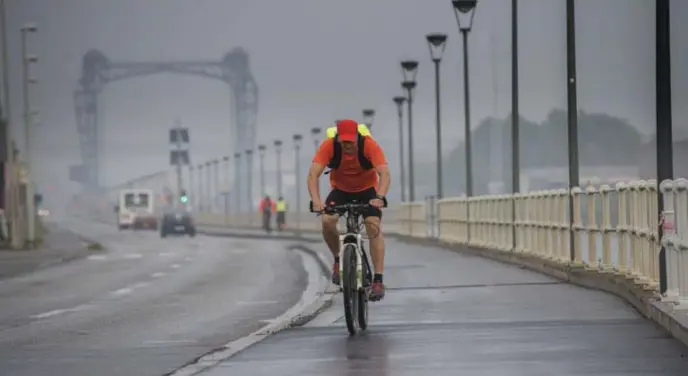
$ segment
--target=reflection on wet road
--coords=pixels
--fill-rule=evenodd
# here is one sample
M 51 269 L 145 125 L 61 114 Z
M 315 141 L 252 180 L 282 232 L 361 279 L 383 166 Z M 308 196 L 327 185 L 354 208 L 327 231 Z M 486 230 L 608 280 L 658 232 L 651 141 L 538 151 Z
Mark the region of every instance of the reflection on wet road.
M 45 269 L 15 278 L 0 281 L 0 374 L 14 376 L 37 375 L 99 375 L 160 375 L 175 369 L 197 356 L 256 330 L 291 307 L 300 299 L 307 282 L 302 255 L 286 250 L 278 243 L 199 236 L 195 238 L 181 237 L 160 238 L 156 232 L 119 232 L 111 226 L 70 222 L 106 245 L 109 251 L 66 264 Z
M 370 306 L 370 330 L 365 334 L 350 338 L 345 327 L 340 294 L 330 309 L 304 327 L 281 332 L 242 352 L 203 374 L 207 376 L 350 375 L 400 376 L 437 375 L 525 376 L 578 375 L 662 375 L 685 376 L 688 371 L 688 350 L 643 319 L 621 300 L 604 293 L 576 287 L 515 267 L 441 250 L 426 249 L 390 241 L 388 246 L 386 280 L 389 290 L 385 300 Z

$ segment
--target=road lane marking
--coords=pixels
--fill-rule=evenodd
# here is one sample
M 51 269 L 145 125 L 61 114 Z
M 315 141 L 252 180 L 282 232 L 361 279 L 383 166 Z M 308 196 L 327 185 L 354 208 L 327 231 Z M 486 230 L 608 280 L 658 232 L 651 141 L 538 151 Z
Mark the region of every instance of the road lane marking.
M 279 301 L 273 300 L 266 301 L 268 300 L 264 301 L 241 301 L 236 304 L 241 305 L 264 305 L 275 304 L 279 303 Z
M 133 291 L 131 288 L 125 287 L 127 288 L 121 288 L 111 293 L 114 295 L 120 296 L 122 295 L 126 295 L 132 292 Z
M 139 259 L 143 257 L 143 255 L 139 253 L 129 253 L 124 256 L 125 259 Z
M 179 264 L 174 264 L 170 266 L 172 269 L 176 269 L 181 267 L 181 265 Z
M 166 275 L 166 273 L 162 272 L 157 272 L 150 275 L 152 276 L 150 277 L 154 278 L 158 278 L 162 277 Z
M 191 257 L 188 256 L 184 258 L 184 262 L 185 261 L 189 262 L 195 260 L 193 259 L 195 258 Z
M 97 261 L 106 260 L 107 258 L 107 257 L 103 255 L 91 255 L 86 259 L 91 260 Z
M 55 316 L 62 314 L 81 311 L 87 309 L 91 307 L 90 305 L 80 305 L 75 307 L 66 309 L 60 309 L 54 310 L 39 314 L 31 316 L 31 318 L 36 319 L 43 319 Z
M 171 252 L 161 252 L 160 251 L 159 256 L 164 257 L 171 257 L 175 254 Z
M 149 340 L 142 343 L 145 345 L 165 345 L 184 344 L 193 344 L 199 342 L 195 340 Z

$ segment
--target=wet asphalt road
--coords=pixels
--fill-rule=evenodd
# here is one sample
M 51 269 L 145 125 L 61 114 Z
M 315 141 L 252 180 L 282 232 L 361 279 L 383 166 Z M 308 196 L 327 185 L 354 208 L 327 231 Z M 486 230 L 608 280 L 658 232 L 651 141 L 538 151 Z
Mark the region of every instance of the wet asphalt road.
M 270 376 L 289 375 L 312 376 L 405 376 L 438 375 L 515 376 L 631 375 L 648 376 L 663 375 L 688 376 L 688 349 L 662 332 L 619 299 L 601 292 L 575 287 L 520 268 L 437 249 L 427 249 L 388 240 L 386 279 L 388 290 L 385 300 L 370 305 L 370 326 L 367 334 L 349 337 L 344 322 L 341 295 L 337 295 L 333 306 L 306 326 L 280 332 L 201 374 L 207 376 Z
M 57 375 L 81 376 L 138 375 L 161 375 L 177 368 L 196 357 L 217 347 L 253 332 L 297 303 L 308 283 L 302 255 L 287 250 L 277 242 L 236 240 L 203 236 L 160 238 L 156 232 L 119 232 L 110 226 L 72 221 L 67 223 L 109 247 L 107 252 L 0 282 L 0 375 L 18 376 Z

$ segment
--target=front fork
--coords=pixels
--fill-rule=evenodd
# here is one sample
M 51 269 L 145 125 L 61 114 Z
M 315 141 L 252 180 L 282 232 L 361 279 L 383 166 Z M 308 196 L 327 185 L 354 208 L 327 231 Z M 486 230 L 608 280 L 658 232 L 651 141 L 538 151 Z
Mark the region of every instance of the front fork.
M 369 288 L 372 280 L 371 266 L 362 243 L 362 237 L 359 233 L 356 237 L 356 246 L 358 251 L 356 253 L 356 284 L 357 290 L 364 288 Z M 340 284 L 340 288 L 343 287 L 343 277 L 342 262 L 339 263 Z M 340 235 L 339 240 L 340 250 L 343 250 L 344 246 L 344 240 L 347 235 Z M 365 277 L 363 274 L 363 265 L 364 261 L 368 266 Z

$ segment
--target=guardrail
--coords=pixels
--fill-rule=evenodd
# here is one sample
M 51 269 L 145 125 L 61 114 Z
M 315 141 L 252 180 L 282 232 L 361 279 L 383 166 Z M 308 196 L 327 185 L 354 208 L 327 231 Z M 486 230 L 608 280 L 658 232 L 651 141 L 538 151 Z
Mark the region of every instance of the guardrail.
M 524 254 L 573 268 L 582 268 L 623 275 L 650 290 L 659 290 L 659 253 L 662 244 L 666 249 L 668 289 L 663 300 L 675 303 L 677 309 L 688 309 L 688 179 L 661 182 L 660 189 L 664 197 L 665 208 L 662 218 L 657 217 L 657 184 L 654 180 L 619 183 L 613 187 L 606 185 L 599 187 L 589 186 L 584 189 L 538 191 L 525 194 L 448 198 L 436 201 L 438 219 L 435 223 L 427 220 L 428 202 L 407 203 L 402 205 L 399 218 L 402 235 L 413 237 L 428 237 L 434 230 L 428 226 L 438 226 L 437 239 L 445 243 Z M 573 206 L 573 226 L 570 226 L 569 212 L 570 199 Z M 664 237 L 660 240 L 658 235 L 660 220 L 663 227 Z

